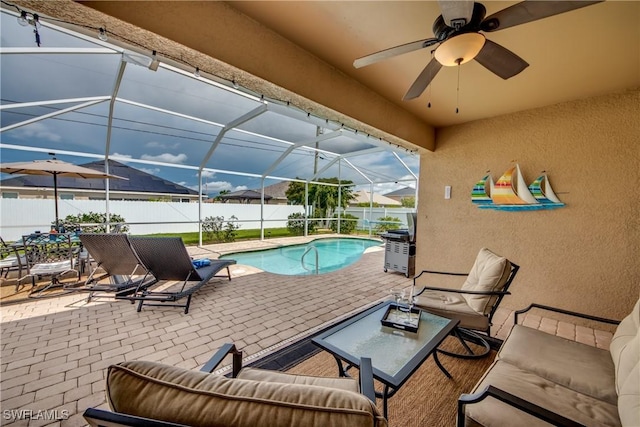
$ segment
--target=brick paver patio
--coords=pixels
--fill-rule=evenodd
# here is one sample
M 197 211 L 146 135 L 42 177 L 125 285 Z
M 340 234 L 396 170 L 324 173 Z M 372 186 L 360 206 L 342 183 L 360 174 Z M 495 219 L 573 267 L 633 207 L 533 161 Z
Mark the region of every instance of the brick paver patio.
M 106 368 L 111 364 L 134 359 L 155 361 L 196 370 L 224 343 L 233 342 L 251 359 L 256 359 L 314 332 L 348 314 L 387 297 L 389 288 L 409 287 L 413 282 L 399 273 L 383 273 L 383 248 L 370 248 L 357 263 L 337 272 L 316 276 L 282 276 L 261 272 L 243 265 L 231 266 L 232 280 L 218 279 L 196 293 L 187 316 L 180 308 L 162 307 L 144 307 L 139 314 L 130 302 L 101 299 L 86 305 L 83 294 L 74 294 L 48 299 L 35 300 L 1 307 L 1 338 L 0 395 L 2 411 L 1 425 L 44 425 L 67 426 L 86 425 L 81 413 L 90 406 L 107 407 L 104 394 Z M 597 345 L 608 346 L 608 335 L 538 319 L 539 326 Z M 194 257 L 209 256 L 248 247 L 246 242 L 227 245 L 213 245 L 202 248 L 190 247 L 189 251 Z M 510 310 L 499 310 L 494 319 L 496 337 L 503 338 L 507 335 L 512 319 Z M 304 240 L 298 239 L 273 239 L 266 242 L 250 242 L 251 247 L 263 247 Z M 26 411 L 32 411 L 32 420 L 16 419 L 25 417 Z M 51 421 L 50 415 L 59 415 L 63 420 Z M 537 322 L 533 316 L 527 322 Z

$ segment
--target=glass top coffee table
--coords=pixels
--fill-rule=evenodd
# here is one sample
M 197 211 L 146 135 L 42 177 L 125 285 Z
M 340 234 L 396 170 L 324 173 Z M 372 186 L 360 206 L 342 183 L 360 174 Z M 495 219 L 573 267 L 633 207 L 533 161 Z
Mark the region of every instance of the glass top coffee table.
M 346 371 L 352 367 L 358 367 L 360 358 L 371 357 L 373 367 L 373 376 L 384 385 L 383 391 L 375 394 L 383 399 L 383 411 L 387 419 L 387 402 L 428 357 L 432 354 L 437 365 L 447 377 L 451 376 L 438 359 L 436 349 L 460 321 L 444 318 L 421 311 L 419 330 L 413 333 L 382 325 L 381 321 L 391 304 L 395 305 L 395 301 L 387 301 L 370 308 L 343 321 L 314 337 L 312 342 L 334 356 L 337 362 L 340 376 L 347 376 Z M 346 361 L 346 368 L 342 363 Z

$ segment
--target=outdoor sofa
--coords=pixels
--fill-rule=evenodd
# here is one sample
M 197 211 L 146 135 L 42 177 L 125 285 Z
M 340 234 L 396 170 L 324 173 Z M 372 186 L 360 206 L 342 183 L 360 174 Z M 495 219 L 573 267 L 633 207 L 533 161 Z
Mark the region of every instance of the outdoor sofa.
M 569 426 L 640 426 L 640 299 L 630 314 L 620 322 L 534 304 L 526 309 L 516 312 L 515 324 L 493 363 L 470 394 L 460 396 L 458 403 L 458 426 L 546 426 L 550 425 Z M 608 350 L 601 349 L 557 336 L 518 324 L 518 316 L 532 308 L 553 311 L 612 324 L 618 324 Z

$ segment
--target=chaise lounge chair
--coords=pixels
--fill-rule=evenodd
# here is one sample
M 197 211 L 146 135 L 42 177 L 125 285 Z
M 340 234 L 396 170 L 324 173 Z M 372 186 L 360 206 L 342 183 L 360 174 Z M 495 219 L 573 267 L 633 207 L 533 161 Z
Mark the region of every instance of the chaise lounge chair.
M 143 426 L 148 427 L 206 426 L 255 427 L 261 426 L 282 427 L 387 427 L 387 422 L 375 405 L 375 394 L 371 358 L 361 358 L 359 381 L 349 378 L 332 378 L 297 375 L 254 368 L 242 368 L 242 352 L 238 351 L 233 344 L 225 344 L 199 372 L 160 364 L 155 362 L 129 361 L 110 366 L 107 375 L 106 396 L 113 413 L 91 407 L 84 412 L 84 417 L 91 426 Z M 228 354 L 233 356 L 233 369 L 231 378 L 212 373 Z
M 215 275 L 226 267 L 228 280 L 231 280 L 229 266 L 237 262 L 233 260 L 209 260 L 201 268 L 196 268 L 180 237 L 131 237 L 130 240 L 134 249 L 142 262 L 155 278 L 158 281 L 174 280 L 183 282 L 178 291 L 154 291 L 147 288 L 139 288 L 132 294 L 118 294 L 116 298 L 139 302 L 137 312 L 141 311 L 143 305 L 154 306 L 161 306 L 184 307 L 184 314 L 188 313 L 192 295 L 214 277 L 226 277 Z M 186 297 L 186 304 L 165 304 L 169 302 L 175 302 Z
M 90 302 L 95 293 L 112 293 L 122 295 L 133 293 L 136 288 L 146 288 L 157 281 L 143 264 L 132 247 L 127 235 L 120 233 L 111 234 L 97 233 L 80 234 L 80 240 L 90 256 L 97 264 L 83 284 L 79 285 L 64 286 L 67 290 L 90 292 L 86 302 Z M 104 282 L 107 278 L 109 282 Z

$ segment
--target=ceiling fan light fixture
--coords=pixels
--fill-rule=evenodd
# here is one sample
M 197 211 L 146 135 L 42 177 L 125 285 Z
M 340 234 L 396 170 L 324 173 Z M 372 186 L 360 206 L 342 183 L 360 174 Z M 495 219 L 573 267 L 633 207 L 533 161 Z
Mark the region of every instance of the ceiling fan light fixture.
M 456 66 L 467 62 L 475 58 L 477 54 L 481 51 L 485 43 L 485 37 L 479 33 L 472 32 L 458 35 L 449 39 L 444 42 L 435 50 L 434 55 L 437 61 L 444 66 Z

